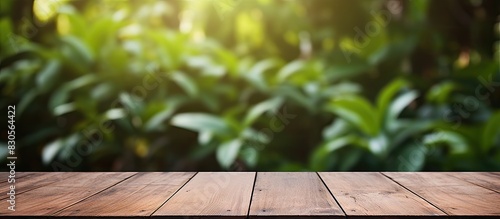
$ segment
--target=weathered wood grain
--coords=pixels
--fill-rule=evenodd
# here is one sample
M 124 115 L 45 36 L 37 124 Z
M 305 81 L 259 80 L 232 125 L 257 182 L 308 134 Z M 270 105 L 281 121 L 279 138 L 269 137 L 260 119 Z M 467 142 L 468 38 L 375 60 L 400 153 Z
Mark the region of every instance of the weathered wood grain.
M 157 209 L 194 175 L 194 173 L 166 172 L 166 173 L 153 172 L 151 173 L 140 173 L 106 190 L 72 206 L 58 213 L 57 216 L 88 216 L 86 217 L 95 216 L 135 217 L 142 216 L 149 216 Z
M 15 189 L 16 195 L 18 195 L 31 190 L 42 187 L 47 186 L 53 183 L 60 181 L 60 177 L 66 176 L 67 177 L 72 177 L 81 173 L 77 173 L 49 172 L 32 172 L 30 173 L 21 173 L 17 174 L 15 180 Z M 1 191 L 0 189 L 2 195 L 8 192 L 10 184 L 6 183 L 0 185 Z M 7 196 L 1 196 L 0 200 L 7 199 Z
M 399 185 L 395 183 L 381 174 L 376 172 L 319 172 L 320 176 L 345 212 L 349 217 L 353 216 L 357 217 L 368 216 L 403 217 L 411 216 L 414 217 L 447 215 L 441 211 Z
M 13 175 L 15 175 L 15 179 L 21 179 L 27 176 L 38 174 L 38 173 L 43 174 L 43 172 L 17 172 Z M 9 172 L 0 172 L 0 186 L 6 185 L 9 184 L 7 180 L 8 180 L 9 174 L 10 176 Z
M 228 216 L 246 218 L 250 202 L 255 174 L 252 172 L 200 172 L 195 176 L 180 190 L 159 209 L 152 216 L 192 216 L 197 217 L 206 216 L 215 217 L 219 216 L 230 217 Z
M 462 172 L 458 173 L 443 173 L 449 176 L 458 178 L 482 187 L 495 191 L 500 193 L 500 175 L 495 174 L 490 172 Z
M 16 196 L 16 211 L 10 211 L 6 210 L 9 204 L 7 201 L 2 201 L 0 205 L 0 216 L 49 216 L 56 212 L 80 201 L 105 189 L 135 174 L 136 173 L 63 173 L 67 178 L 46 186 L 37 188 L 23 193 Z M 63 177 L 54 176 L 58 179 Z
M 383 173 L 387 176 L 409 189 L 448 214 L 454 216 L 500 216 L 500 194 L 482 187 L 470 183 L 457 178 L 448 176 L 446 173 L 427 172 L 411 173 L 398 173 L 393 172 L 389 173 Z
M 322 216 L 330 218 L 344 218 L 344 214 L 316 173 L 306 172 L 259 172 L 257 175 L 252 201 L 249 213 L 249 217 L 256 217 L 271 216 L 287 218 L 294 217 L 317 216 Z

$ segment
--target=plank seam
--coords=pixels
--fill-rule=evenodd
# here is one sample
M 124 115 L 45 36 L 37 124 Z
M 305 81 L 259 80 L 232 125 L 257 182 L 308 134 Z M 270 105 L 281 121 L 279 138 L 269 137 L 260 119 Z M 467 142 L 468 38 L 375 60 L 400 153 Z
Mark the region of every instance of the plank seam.
M 336 198 L 333 194 L 329 187 L 327 186 L 325 182 L 322 178 L 320 174 L 317 171 L 316 173 L 319 178 L 330 194 L 333 198 L 344 214 L 344 217 L 347 218 L 348 218 L 348 216 L 345 211 Z
M 156 209 L 149 215 L 149 217 L 153 217 L 154 213 L 155 213 L 161 208 L 173 197 L 186 185 L 200 172 L 197 172 L 194 174 L 181 186 L 168 198 Z
M 465 179 L 457 177 L 452 174 L 448 174 L 452 177 L 467 183 L 472 184 L 479 187 L 492 191 L 496 193 L 500 194 L 500 191 L 496 191 L 496 190 L 482 185 L 472 182 L 469 181 Z
M 408 191 L 425 201 L 431 205 L 445 214 L 449 216 L 450 216 L 447 212 L 442 209 L 426 199 L 420 195 L 406 187 L 392 178 L 388 176 L 381 172 L 379 172 L 380 174 L 384 176 L 390 180 L 394 182 Z
M 251 217 L 249 215 L 251 207 L 253 199 L 253 195 L 255 190 L 256 180 L 258 172 L 255 172 L 253 184 L 252 191 L 251 193 L 249 205 L 247 213 L 247 217 L 246 217 L 247 219 Z
M 53 213 L 52 212 L 52 216 L 55 216 L 60 213 L 64 210 L 69 208 L 88 199 L 105 191 L 111 188 L 124 181 L 125 181 L 138 174 L 138 172 L 135 172 L 135 173 L 113 184 L 108 187 L 105 188 L 97 192 L 82 199 L 63 208 Z
M 58 181 L 54 181 L 54 182 L 49 183 L 45 185 L 40 186 L 31 188 L 32 189 L 28 189 L 24 191 L 17 193 L 16 192 L 16 196 L 33 190 L 41 188 L 46 187 L 53 184 L 57 182 Z M 0 201 L 6 199 L 8 199 L 8 197 L 3 197 L 5 198 L 1 198 Z M 16 179 L 17 181 L 17 178 Z

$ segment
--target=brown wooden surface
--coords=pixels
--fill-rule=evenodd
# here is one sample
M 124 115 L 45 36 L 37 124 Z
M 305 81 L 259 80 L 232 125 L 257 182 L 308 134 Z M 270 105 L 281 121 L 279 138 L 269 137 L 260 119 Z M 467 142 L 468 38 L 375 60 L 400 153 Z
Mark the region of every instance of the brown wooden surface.
M 253 196 L 249 214 L 250 217 L 265 216 L 282 216 L 286 218 L 292 216 L 336 216 L 343 218 L 344 214 L 315 172 L 303 172 L 299 173 L 285 172 L 276 173 L 274 172 L 263 172 L 257 174 Z
M 448 176 L 459 178 L 479 186 L 498 192 L 500 192 L 500 182 L 499 175 L 494 173 L 476 172 L 465 172 L 463 173 L 457 174 L 451 173 L 447 173 Z
M 450 177 L 448 172 L 444 174 L 440 173 L 383 173 L 386 175 L 437 207 L 450 215 L 460 216 L 475 215 L 491 216 L 495 215 L 500 216 L 500 195 L 495 192 L 454 177 Z M 496 178 L 497 182 L 500 178 Z
M 7 183 L 8 172 L 0 174 L 4 179 L 0 181 L 1 191 L 0 218 L 11 218 L 6 216 L 57 218 L 94 217 L 117 218 L 202 218 L 206 217 L 219 218 L 267 218 L 271 217 L 292 218 L 316 217 L 333 218 L 381 218 L 460 217 L 464 218 L 488 216 L 500 218 L 500 172 L 465 173 L 445 172 L 441 173 L 345 172 L 277 172 L 201 172 L 197 173 L 171 172 L 82 173 L 72 172 L 41 173 L 37 172 L 17 172 L 16 177 L 16 212 L 9 211 L 6 192 L 11 184 Z
M 36 172 L 29 173 L 23 173 L 17 174 L 16 179 L 15 177 L 16 183 L 16 194 L 18 195 L 31 190 L 49 185 L 50 184 L 60 181 L 62 177 L 70 177 L 79 174 L 77 173 L 68 173 L 56 172 L 52 173 Z M 0 184 L 1 190 L 1 194 L 7 193 L 9 189 L 9 185 L 6 179 L 4 184 Z M 2 196 L 0 200 L 3 200 L 9 198 L 6 196 Z
M 64 173 L 67 177 L 66 179 L 20 194 L 16 196 L 16 211 L 14 212 L 7 210 L 9 202 L 3 200 L 0 205 L 1 213 L 0 211 L 0 216 L 8 215 L 23 216 L 49 216 L 58 211 L 74 204 L 111 186 L 135 174 L 136 173 Z M 53 177 L 59 178 L 57 175 Z
M 355 172 L 351 173 L 346 172 L 342 173 L 338 172 L 332 173 L 321 172 L 319 174 L 332 193 L 344 210 L 348 216 L 367 216 L 374 215 L 397 216 L 418 216 L 441 215 L 446 215 L 443 212 L 392 181 L 381 174 L 376 172 L 368 173 Z
M 127 180 L 120 183 L 66 209 L 63 210 L 56 215 L 60 216 L 149 216 L 157 209 L 194 175 L 194 173 L 156 173 L 139 173 Z
M 250 201 L 255 174 L 250 172 L 200 172 L 158 210 L 154 214 L 154 216 L 227 216 L 246 218 L 248 209 Z

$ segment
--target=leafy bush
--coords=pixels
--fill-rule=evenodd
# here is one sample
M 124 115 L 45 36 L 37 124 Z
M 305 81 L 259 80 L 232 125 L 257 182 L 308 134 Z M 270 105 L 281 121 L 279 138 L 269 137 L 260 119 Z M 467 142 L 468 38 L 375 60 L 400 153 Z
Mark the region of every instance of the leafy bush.
M 500 126 L 498 50 L 485 49 L 499 43 L 491 37 L 496 17 L 493 1 L 452 3 L 461 10 L 481 10 L 484 16 L 467 14 L 468 22 L 478 28 L 459 31 L 477 38 L 464 39 L 454 36 L 459 18 L 447 21 L 434 13 L 448 5 L 426 1 L 287 1 L 210 1 L 195 3 L 187 1 L 135 1 L 75 2 L 34 0 L 15 4 L 7 0 L 1 12 L 0 88 L 3 96 L 0 107 L 15 104 L 18 146 L 23 159 L 32 161 L 19 167 L 28 170 L 212 170 L 216 169 L 253 170 L 496 170 L 500 169 Z M 0 158 L 6 158 L 6 146 L 2 146 Z M 26 35 L 26 27 L 34 34 Z M 440 28 L 451 24 L 451 29 Z

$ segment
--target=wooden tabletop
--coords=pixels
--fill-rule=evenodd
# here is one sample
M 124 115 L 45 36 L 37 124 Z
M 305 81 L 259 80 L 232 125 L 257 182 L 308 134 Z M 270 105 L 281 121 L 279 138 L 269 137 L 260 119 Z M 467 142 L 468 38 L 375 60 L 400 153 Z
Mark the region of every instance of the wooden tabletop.
M 464 173 L 437 172 L 415 173 L 377 172 L 206 172 L 58 172 L 51 173 L 32 172 L 16 173 L 15 192 L 15 211 L 8 210 L 10 197 L 5 194 L 9 192 L 8 173 L 1 173 L 2 180 L 0 185 L 2 189 L 0 217 L 11 216 L 70 217 L 111 217 L 118 218 L 129 217 L 184 218 L 188 216 L 196 217 L 255 218 L 269 216 L 287 218 L 322 217 L 326 218 L 367 217 L 392 217 L 396 218 L 411 217 L 418 218 L 426 216 L 462 217 L 481 216 L 500 217 L 500 172 Z

